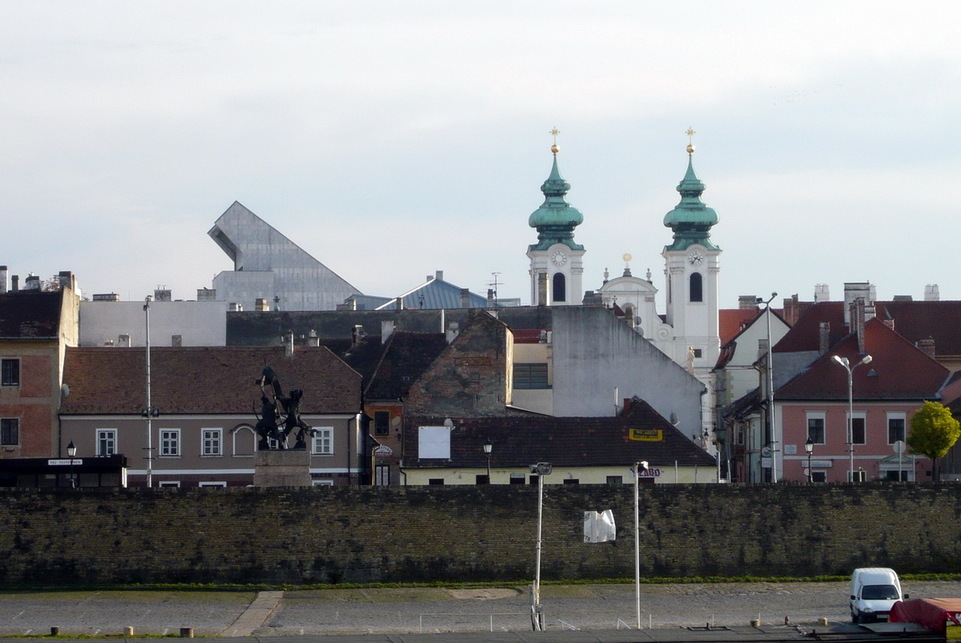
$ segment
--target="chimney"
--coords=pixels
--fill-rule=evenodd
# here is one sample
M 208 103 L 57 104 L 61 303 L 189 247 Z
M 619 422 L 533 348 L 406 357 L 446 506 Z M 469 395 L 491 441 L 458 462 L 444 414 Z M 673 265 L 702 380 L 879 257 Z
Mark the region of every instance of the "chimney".
M 294 354 L 294 335 L 293 331 L 291 331 L 282 337 L 284 343 L 285 349 L 285 357 L 292 357 Z
M 820 322 L 819 331 L 819 346 L 818 351 L 819 355 L 823 355 L 827 353 L 830 348 L 830 335 L 831 333 L 830 322 Z
M 744 310 L 748 310 L 757 309 L 757 297 L 754 295 L 740 295 L 738 298 L 738 305 L 739 309 Z
M 131 345 L 130 334 L 122 334 L 118 336 L 118 340 L 115 346 L 124 347 L 130 347 Z
M 394 333 L 395 327 L 394 321 L 390 320 L 385 320 L 381 322 L 381 332 L 382 344 L 387 342 L 390 336 Z
M 197 301 L 216 301 L 216 289 L 201 288 L 203 289 L 197 289 Z
M 867 304 L 873 305 L 876 298 L 874 286 L 868 282 L 849 282 L 844 284 L 845 318 L 845 322 L 849 328 L 854 328 L 850 315 L 852 302 L 859 299 L 862 300 L 862 314 L 863 312 L 863 306 Z
M 814 299 L 815 303 L 824 302 L 830 301 L 829 286 L 828 284 L 816 284 L 815 289 Z
M 25 283 L 25 290 L 33 290 L 40 291 L 40 277 L 32 274 L 26 278 Z
M 172 300 L 171 295 L 171 290 L 164 287 L 158 287 L 154 292 L 154 300 L 158 302 L 169 302 Z
M 858 298 L 850 304 L 850 313 L 849 332 L 853 332 L 857 334 L 858 351 L 860 355 L 866 353 L 865 346 L 865 338 L 864 329 L 866 318 L 866 305 L 863 299 Z
M 19 276 L 14 274 L 11 278 L 11 292 L 19 292 Z
M 938 284 L 930 284 L 925 286 L 924 301 L 940 301 L 939 288 Z
M 7 293 L 7 265 L 0 265 L 0 293 Z
M 488 308 L 494 308 L 494 293 L 492 288 L 489 288 L 487 292 L 487 304 Z
M 452 343 L 456 338 L 459 334 L 459 324 L 456 322 L 451 322 L 448 327 L 446 331 L 446 340 L 448 344 Z
M 70 271 L 60 271 L 58 275 L 58 279 L 59 285 L 61 289 L 70 289 L 75 290 L 75 284 L 73 276 Z
M 255 303 L 255 311 L 260 312 L 269 312 L 269 307 L 267 298 L 256 298 Z
M 359 325 L 354 325 L 351 332 L 352 344 L 351 348 L 353 348 L 360 344 L 366 335 L 365 330 L 363 326 L 358 324 Z
M 461 308 L 470 308 L 470 294 L 469 290 L 465 288 L 460 290 L 460 294 Z
M 929 337 L 929 338 L 919 340 L 917 345 L 920 350 L 933 359 L 936 359 L 936 351 L 935 340 Z
M 182 347 L 183 343 L 182 336 L 183 335 L 177 334 L 171 336 L 171 347 Z
M 240 312 L 244 309 L 243 308 L 242 304 L 234 302 L 230 302 L 228 309 L 231 312 Z
M 92 301 L 110 301 L 115 302 L 120 301 L 120 296 L 115 293 L 100 293 L 92 295 Z
M 547 306 L 549 301 L 548 290 L 548 276 L 546 272 L 542 272 L 537 275 L 537 306 Z
M 397 310 L 404 310 L 405 306 L 404 305 L 404 301 L 402 297 L 398 297 L 395 299 L 397 306 Z
M 320 343 L 319 337 L 314 329 L 311 329 L 308 334 L 307 345 L 311 347 L 319 347 Z
M 439 271 L 435 271 L 435 277 L 433 277 L 437 280 L 443 280 L 444 274 L 442 270 L 437 270 Z

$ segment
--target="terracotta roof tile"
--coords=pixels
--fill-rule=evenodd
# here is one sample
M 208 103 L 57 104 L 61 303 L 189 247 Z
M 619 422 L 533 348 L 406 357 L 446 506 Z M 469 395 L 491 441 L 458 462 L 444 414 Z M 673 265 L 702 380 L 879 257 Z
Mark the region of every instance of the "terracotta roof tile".
M 256 382 L 265 366 L 270 366 L 275 372 L 285 394 L 296 388 L 304 390 L 301 413 L 357 413 L 360 408 L 361 375 L 352 369 L 325 347 L 299 347 L 292 357 L 286 357 L 282 347 L 157 347 L 151 349 L 151 383 L 152 405 L 163 414 L 193 414 L 248 413 L 259 408 L 260 390 Z M 61 412 L 68 414 L 139 414 L 146 403 L 146 375 L 145 352 L 143 348 L 67 347 L 63 380 L 69 387 L 69 394 L 63 401 Z

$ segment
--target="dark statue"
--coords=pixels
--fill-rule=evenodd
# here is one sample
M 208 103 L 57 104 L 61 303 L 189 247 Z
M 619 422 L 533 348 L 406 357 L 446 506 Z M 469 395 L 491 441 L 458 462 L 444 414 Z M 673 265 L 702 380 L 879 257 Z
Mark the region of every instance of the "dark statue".
M 283 450 L 288 449 L 287 438 L 296 429 L 294 449 L 307 449 L 307 439 L 315 434 L 315 430 L 301 419 L 299 409 L 303 391 L 299 389 L 291 390 L 289 395 L 285 396 L 278 377 L 270 367 L 266 365 L 262 372 L 262 376 L 254 382 L 261 387 L 261 413 L 255 428 L 259 437 L 258 450 L 268 450 L 272 448 Z

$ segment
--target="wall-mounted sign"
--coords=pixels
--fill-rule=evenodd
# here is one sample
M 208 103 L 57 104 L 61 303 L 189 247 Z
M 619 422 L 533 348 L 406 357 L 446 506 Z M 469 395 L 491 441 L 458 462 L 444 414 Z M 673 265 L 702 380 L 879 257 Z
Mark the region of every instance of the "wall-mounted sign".
M 628 438 L 633 441 L 659 442 L 663 440 L 663 430 L 659 429 L 638 429 L 630 428 L 628 434 Z
M 384 445 L 380 445 L 373 450 L 374 456 L 384 458 L 393 456 L 393 451 L 388 446 Z

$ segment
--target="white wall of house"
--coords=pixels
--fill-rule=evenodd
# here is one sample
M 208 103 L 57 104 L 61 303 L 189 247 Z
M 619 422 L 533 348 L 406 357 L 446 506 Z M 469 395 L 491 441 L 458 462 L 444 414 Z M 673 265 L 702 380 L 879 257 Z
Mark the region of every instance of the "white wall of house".
M 173 336 L 181 336 L 181 346 L 224 346 L 226 342 L 226 321 L 227 303 L 222 301 L 177 301 L 163 302 L 151 301 L 149 313 L 151 346 L 174 346 Z M 80 346 L 144 346 L 146 341 L 146 317 L 143 301 L 85 301 L 80 303 Z M 129 338 L 125 344 L 122 335 Z

